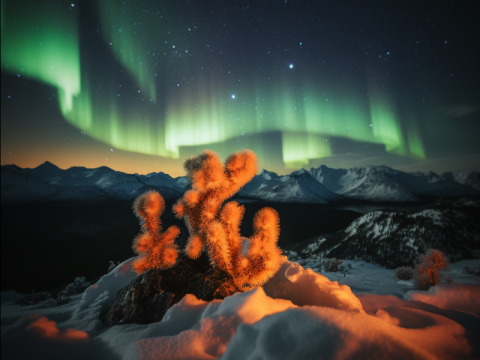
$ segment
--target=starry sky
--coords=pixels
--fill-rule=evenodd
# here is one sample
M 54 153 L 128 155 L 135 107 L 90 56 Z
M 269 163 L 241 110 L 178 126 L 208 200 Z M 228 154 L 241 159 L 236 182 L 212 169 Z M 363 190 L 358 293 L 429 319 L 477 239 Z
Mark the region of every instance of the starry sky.
M 285 174 L 302 167 L 309 169 L 323 164 L 335 168 L 375 165 L 385 165 L 405 171 L 480 171 L 480 76 L 478 54 L 480 50 L 479 2 L 475 0 L 445 1 L 300 1 L 286 0 L 264 1 L 116 1 L 110 0 L 73 2 L 44 0 L 38 1 L 2 0 L 1 7 L 1 163 L 34 168 L 47 160 L 62 168 L 74 166 L 96 167 L 105 166 L 128 173 L 164 172 L 176 177 L 184 174 L 183 161 L 205 149 L 217 151 L 223 159 L 235 151 L 246 148 L 254 150 L 259 159 L 259 168 Z

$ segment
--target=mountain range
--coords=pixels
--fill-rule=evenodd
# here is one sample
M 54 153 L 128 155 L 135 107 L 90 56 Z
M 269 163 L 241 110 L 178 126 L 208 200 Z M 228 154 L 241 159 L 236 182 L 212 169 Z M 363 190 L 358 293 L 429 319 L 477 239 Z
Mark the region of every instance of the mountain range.
M 264 170 L 243 187 L 236 197 L 268 201 L 324 204 L 346 201 L 350 199 L 380 202 L 416 202 L 428 197 L 480 197 L 480 174 L 476 172 L 451 172 L 438 175 L 432 172 L 426 173 L 407 173 L 384 166 L 364 167 L 345 169 L 334 169 L 322 166 L 309 170 L 302 169 L 283 176 Z M 13 165 L 1 165 L 1 203 L 21 203 L 33 201 L 104 201 L 108 199 L 130 200 L 150 189 L 156 189 L 167 199 L 177 199 L 191 184 L 186 177 L 173 178 L 162 172 L 144 175 L 123 173 L 104 166 L 93 169 L 82 167 L 73 167 L 63 170 L 48 161 L 35 168 L 26 169 Z

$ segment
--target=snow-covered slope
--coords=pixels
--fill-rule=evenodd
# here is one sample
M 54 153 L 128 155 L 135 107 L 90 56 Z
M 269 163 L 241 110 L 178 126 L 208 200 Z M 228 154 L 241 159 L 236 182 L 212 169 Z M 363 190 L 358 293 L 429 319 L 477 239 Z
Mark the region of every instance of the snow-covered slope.
M 313 168 L 308 172 L 331 191 L 349 198 L 382 202 L 404 202 L 417 201 L 422 197 L 456 197 L 479 196 L 480 182 L 478 173 L 446 173 L 440 176 L 432 172 L 426 173 L 407 173 L 384 166 L 357 168 L 352 168 L 348 170 L 338 169 L 332 169 L 323 165 L 318 168 Z
M 288 176 L 273 178 L 264 182 L 256 189 L 247 193 L 248 197 L 271 201 L 282 202 L 320 203 L 326 203 L 344 200 L 342 197 L 332 192 L 320 183 L 307 172 L 297 174 L 292 174 Z
M 66 170 L 60 170 L 50 173 L 41 172 L 40 175 L 44 180 L 51 184 L 65 186 L 96 186 L 100 179 L 104 176 L 115 173 L 115 171 L 107 167 L 103 166 L 95 169 L 90 169 L 83 167 L 72 167 Z M 29 170 L 32 173 L 38 173 L 36 170 L 43 166 L 43 164 L 37 168 Z
M 172 187 L 183 193 L 188 188 L 189 188 L 191 184 L 189 179 L 185 176 L 181 176 L 174 179 L 173 178 L 173 183 Z
M 364 168 L 355 168 L 349 169 L 345 175 L 340 178 L 339 184 L 343 187 L 336 192 L 350 198 L 374 201 L 392 201 L 396 202 L 417 201 L 418 199 L 414 194 L 402 186 L 386 171 L 385 167 L 368 167 Z M 388 168 L 388 170 L 393 170 Z
M 264 192 L 269 191 L 274 187 L 281 184 L 285 181 L 288 180 L 286 176 L 280 176 L 273 172 L 268 171 L 263 169 L 261 173 L 257 175 L 255 175 L 253 179 L 242 188 L 239 193 L 240 196 L 245 195 L 249 195 L 253 192 L 260 190 Z
M 448 180 L 454 181 L 460 184 L 469 186 L 473 188 L 478 191 L 480 191 L 480 173 L 474 172 L 469 172 L 460 171 L 456 172 L 447 172 L 442 175 L 442 176 Z
M 477 173 L 453 173 L 440 176 L 434 173 L 407 173 L 382 166 L 345 169 L 333 169 L 321 164 L 319 168 L 312 168 L 308 171 L 304 169 L 297 170 L 288 175 L 283 176 L 264 170 L 242 189 L 239 196 L 276 201 L 290 201 L 292 197 L 298 202 L 326 203 L 345 198 L 378 202 L 413 202 L 418 201 L 425 197 L 457 197 L 480 196 L 475 186 L 480 189 Z M 319 191 L 304 174 L 309 174 L 329 191 L 342 197 L 336 197 L 328 196 L 323 189 Z M 282 195 L 286 196 L 285 200 L 280 199 Z M 300 180 L 298 176 L 305 176 Z
M 139 178 L 134 175 L 117 172 L 110 172 L 101 176 L 95 184 L 95 185 L 104 190 L 110 194 L 116 194 L 116 196 L 122 199 L 130 199 L 134 197 L 135 191 L 146 185 L 142 182 L 141 182 Z
M 341 190 L 344 186 L 340 181 L 347 173 L 348 170 L 342 169 L 335 169 L 329 168 L 324 165 L 322 165 L 316 169 L 311 167 L 310 174 L 326 187 L 333 192 L 337 192 Z
M 292 245 L 287 248 L 305 256 L 316 254 L 322 257 L 334 257 L 344 259 L 360 259 L 377 263 L 390 268 L 401 266 L 411 266 L 416 256 L 430 248 L 438 249 L 444 252 L 452 262 L 474 257 L 473 251 L 480 248 L 480 209 L 478 200 L 456 201 L 448 207 L 441 203 L 421 209 L 376 211 L 368 213 L 354 221 L 349 227 L 336 233 L 323 236 Z

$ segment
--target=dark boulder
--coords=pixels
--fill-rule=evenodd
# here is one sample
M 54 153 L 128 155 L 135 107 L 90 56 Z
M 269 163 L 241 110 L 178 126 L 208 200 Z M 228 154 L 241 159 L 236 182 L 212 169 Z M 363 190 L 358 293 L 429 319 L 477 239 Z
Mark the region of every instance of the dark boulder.
M 206 254 L 195 260 L 190 259 L 182 253 L 179 257 L 175 266 L 169 269 L 163 270 L 154 269 L 147 271 L 140 275 L 127 286 L 123 288 L 117 293 L 115 302 L 110 307 L 107 312 L 101 315 L 100 319 L 107 326 L 132 323 L 145 324 L 157 322 L 161 320 L 169 308 L 180 301 L 187 294 L 193 294 L 199 299 L 206 301 L 211 301 L 215 299 L 222 299 L 240 291 L 229 274 L 220 269 L 212 267 Z

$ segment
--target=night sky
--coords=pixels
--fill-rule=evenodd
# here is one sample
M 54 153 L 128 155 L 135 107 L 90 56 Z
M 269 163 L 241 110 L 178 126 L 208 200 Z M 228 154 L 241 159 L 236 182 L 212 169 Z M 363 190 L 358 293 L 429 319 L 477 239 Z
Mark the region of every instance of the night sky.
M 184 175 L 183 160 L 207 148 L 219 152 L 223 159 L 236 150 L 247 148 L 256 151 L 261 167 L 284 175 L 301 167 L 309 169 L 323 164 L 336 168 L 375 165 L 385 165 L 405 171 L 433 171 L 480 170 L 480 34 L 478 1 L 296 1 L 288 0 L 266 1 L 85 1 L 79 2 L 2 0 L 1 47 L 1 163 L 34 168 L 47 160 L 62 168 L 74 166 L 96 167 L 103 166 L 129 173 L 165 172 L 173 176 Z

